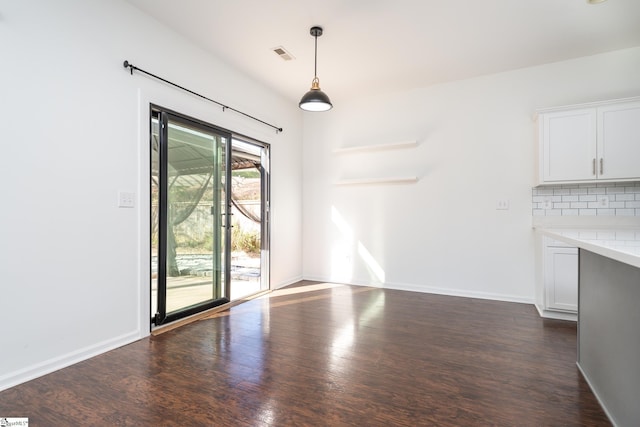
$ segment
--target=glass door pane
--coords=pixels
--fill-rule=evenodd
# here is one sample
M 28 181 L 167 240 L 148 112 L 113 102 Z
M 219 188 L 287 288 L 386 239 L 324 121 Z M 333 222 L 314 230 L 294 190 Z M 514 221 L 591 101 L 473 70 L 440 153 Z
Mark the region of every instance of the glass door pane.
M 231 299 L 235 300 L 268 289 L 268 241 L 267 237 L 268 219 L 268 153 L 266 144 L 236 138 L 232 139 L 231 180 L 232 223 L 231 244 Z
M 152 250 L 155 255 L 155 270 L 152 274 L 152 297 L 154 284 L 156 298 L 152 307 L 156 326 L 190 315 L 223 303 L 229 300 L 227 241 L 229 237 L 228 206 L 226 186 L 229 182 L 227 175 L 229 169 L 227 155 L 230 137 L 213 127 L 168 112 L 158 111 L 152 119 Z

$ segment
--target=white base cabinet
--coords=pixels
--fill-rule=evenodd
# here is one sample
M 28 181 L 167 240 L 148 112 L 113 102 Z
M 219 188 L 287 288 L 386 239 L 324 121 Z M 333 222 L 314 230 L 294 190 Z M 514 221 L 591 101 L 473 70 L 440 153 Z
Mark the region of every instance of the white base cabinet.
M 578 256 L 578 249 L 569 245 L 546 236 L 538 235 L 536 239 L 536 307 L 541 317 L 577 321 L 578 305 L 578 271 L 579 267 Z
M 546 239 L 544 251 L 544 287 L 545 309 L 559 311 L 577 313 L 578 307 L 578 249 L 574 247 L 569 247 L 559 242 L 550 239 Z

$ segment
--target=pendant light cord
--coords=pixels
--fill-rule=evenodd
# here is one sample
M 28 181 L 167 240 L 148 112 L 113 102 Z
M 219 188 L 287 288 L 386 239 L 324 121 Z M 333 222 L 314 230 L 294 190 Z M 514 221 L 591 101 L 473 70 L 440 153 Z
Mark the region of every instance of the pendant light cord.
M 315 43 L 315 47 L 314 68 L 314 76 L 317 80 L 317 44 L 318 34 L 314 35 Z

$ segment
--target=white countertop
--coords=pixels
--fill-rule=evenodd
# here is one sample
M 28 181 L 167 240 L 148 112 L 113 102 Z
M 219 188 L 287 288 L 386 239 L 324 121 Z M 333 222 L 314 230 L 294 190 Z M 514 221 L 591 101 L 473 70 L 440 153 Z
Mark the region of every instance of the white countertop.
M 535 229 L 544 235 L 576 247 L 640 268 L 640 228 L 557 228 L 536 226 Z

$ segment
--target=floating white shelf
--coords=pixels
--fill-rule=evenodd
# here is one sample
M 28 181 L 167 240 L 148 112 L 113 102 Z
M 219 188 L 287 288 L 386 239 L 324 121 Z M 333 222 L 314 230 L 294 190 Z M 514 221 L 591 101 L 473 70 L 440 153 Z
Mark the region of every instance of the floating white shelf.
M 389 184 L 415 183 L 419 180 L 415 175 L 410 177 L 396 177 L 382 178 L 360 179 L 350 179 L 338 181 L 334 185 L 340 186 L 361 185 Z
M 370 151 L 387 150 L 404 148 L 415 147 L 418 145 L 416 140 L 412 140 L 410 141 L 406 141 L 393 143 L 372 145 L 364 146 L 359 146 L 340 148 L 332 150 L 336 154 L 345 154 L 359 152 Z

